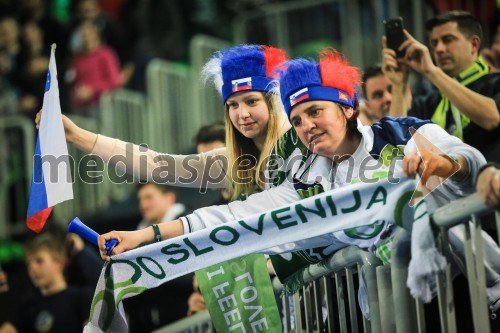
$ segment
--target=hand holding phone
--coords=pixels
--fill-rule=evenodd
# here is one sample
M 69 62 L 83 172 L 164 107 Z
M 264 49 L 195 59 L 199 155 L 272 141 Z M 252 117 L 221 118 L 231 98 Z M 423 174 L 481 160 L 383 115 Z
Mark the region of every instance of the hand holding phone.
M 387 47 L 395 51 L 398 59 L 404 57 L 405 53 L 404 51 L 398 50 L 399 46 L 404 42 L 406 38 L 403 31 L 403 20 L 400 16 L 399 18 L 384 20 L 385 32 L 387 43 Z

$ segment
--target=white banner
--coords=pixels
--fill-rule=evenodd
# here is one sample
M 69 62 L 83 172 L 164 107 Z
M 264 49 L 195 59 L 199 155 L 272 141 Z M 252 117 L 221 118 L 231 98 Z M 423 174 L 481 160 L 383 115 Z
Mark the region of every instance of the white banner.
M 401 223 L 403 219 L 413 219 L 413 209 L 408 206 L 408 192 L 413 193 L 416 184 L 414 180 L 406 179 L 397 184 L 390 184 L 388 180 L 383 180 L 373 184 L 358 184 L 337 189 L 272 210 L 196 232 L 146 246 L 114 256 L 103 268 L 97 287 L 92 305 L 90 322 L 86 327 L 86 332 L 126 332 L 127 328 L 121 300 L 135 295 L 183 275 L 212 265 L 248 254 L 262 252 L 277 246 L 360 226 L 368 225 L 382 220 L 388 224 Z

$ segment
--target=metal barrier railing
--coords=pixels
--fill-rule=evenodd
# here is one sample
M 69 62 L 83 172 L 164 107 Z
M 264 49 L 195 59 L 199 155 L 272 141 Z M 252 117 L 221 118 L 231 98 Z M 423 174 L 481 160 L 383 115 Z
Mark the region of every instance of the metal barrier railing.
M 396 332 L 401 333 L 426 332 L 423 303 L 412 298 L 406 285 L 410 255 L 410 232 L 404 229 L 398 229 L 392 247 L 392 265 L 384 265 L 372 254 L 353 246 L 341 249 L 324 262 L 310 266 L 301 274 L 305 285 L 301 290 L 293 295 L 293 310 L 290 310 L 290 297 L 283 297 L 284 332 L 361 332 Z M 449 229 L 459 224 L 463 224 L 465 228 L 466 261 L 475 333 L 490 332 L 486 293 L 486 287 L 483 263 L 483 244 L 480 227 L 477 216 L 492 210 L 486 207 L 478 195 L 476 194 L 453 202 L 435 211 L 431 217 L 433 222 L 440 230 L 441 248 L 446 255 L 449 245 L 446 239 Z M 445 273 L 436 275 L 441 328 L 441 332 L 452 333 L 457 331 L 454 312 L 452 281 L 449 263 Z M 370 321 L 361 315 L 356 299 L 355 278 L 363 271 L 370 316 Z M 170 325 L 156 332 L 199 332 L 194 329 L 198 321 L 190 317 L 180 321 L 174 326 Z M 473 214 L 473 232 L 470 232 L 469 224 L 463 221 Z M 209 325 L 210 317 L 204 313 L 203 325 Z M 499 211 L 496 211 L 497 227 L 500 223 Z M 291 320 L 292 314 L 295 321 L 293 326 Z M 326 316 L 322 315 L 325 309 Z
M 191 145 L 190 134 L 198 128 L 199 119 L 191 116 L 188 103 L 190 97 L 189 93 L 190 89 L 189 70 L 186 66 L 157 59 L 155 59 L 148 65 L 147 72 L 147 92 L 150 108 L 148 129 L 154 136 L 149 143 L 154 150 L 172 153 L 180 153 Z M 183 131 L 191 126 L 188 132 Z
M 214 333 L 215 331 L 212 324 L 208 310 L 204 310 L 195 314 L 191 316 L 180 320 L 174 323 L 154 331 L 153 333 L 179 333 L 183 332 L 188 333 Z
M 440 229 L 441 239 L 441 247 L 446 256 L 450 258 L 450 244 L 448 236 L 448 230 L 459 225 L 463 225 L 465 232 L 465 255 L 468 281 L 474 327 L 475 332 L 490 332 L 489 314 L 487 304 L 485 268 L 483 264 L 484 253 L 483 248 L 482 228 L 479 219 L 479 214 L 491 211 L 477 194 L 465 198 L 457 200 L 437 210 L 433 215 L 434 224 Z M 440 310 L 441 322 L 443 331 L 450 332 L 456 332 L 454 309 L 448 305 L 453 303 L 453 296 L 449 291 L 451 283 L 451 276 L 449 263 L 444 278 L 442 276 L 437 282 L 447 279 L 445 283 L 438 283 L 438 294 L 440 299 L 445 298 L 440 304 Z M 463 222 L 464 218 L 470 215 L 473 223 Z M 499 231 L 498 226 L 500 222 L 498 211 L 496 213 L 497 232 Z
M 120 89 L 103 95 L 100 100 L 99 129 L 99 133 L 125 141 L 139 144 L 153 142 L 154 137 L 159 134 L 149 130 L 150 124 L 154 122 L 151 116 L 151 112 L 148 106 L 146 96 L 142 93 L 132 91 L 124 89 Z M 115 183 L 107 176 L 103 183 L 99 185 L 103 192 L 99 192 L 108 195 L 108 200 L 119 200 L 123 199 L 133 192 L 135 188 L 131 183 L 134 179 L 130 179 L 127 183 Z M 107 172 L 115 172 L 106 167 Z
M 25 229 L 25 224 L 28 193 L 30 185 L 35 144 L 35 129 L 32 121 L 23 116 L 15 115 L 7 115 L 0 118 L 0 155 L 3 156 L 0 160 L 0 239 L 8 238 L 12 235 L 22 233 Z
M 68 145 L 68 152 L 70 156 L 71 173 L 73 177 L 73 187 L 74 199 L 66 201 L 55 206 L 52 213 L 57 221 L 65 226 L 67 222 L 72 220 L 76 216 L 80 216 L 83 214 L 90 214 L 94 212 L 98 209 L 107 206 L 112 198 L 109 182 L 105 165 L 98 166 L 95 170 L 105 170 L 99 173 L 102 177 L 102 182 L 96 183 L 85 178 L 85 173 L 90 170 L 85 165 L 94 163 L 89 161 L 87 154 L 71 145 Z M 99 126 L 99 122 L 95 119 L 79 116 L 71 116 L 71 118 L 78 126 L 94 132 L 98 132 Z
M 335 332 L 337 324 L 342 332 L 358 332 L 358 318 L 360 314 L 356 305 L 356 293 L 354 285 L 354 277 L 363 269 L 371 317 L 371 324 L 363 317 L 363 327 L 365 332 L 370 331 L 370 326 L 372 332 L 380 332 L 381 319 L 379 313 L 379 302 L 381 298 L 377 296 L 377 270 L 382 267 L 382 263 L 372 254 L 351 245 L 338 251 L 324 262 L 310 266 L 303 272 L 302 279 L 307 284 L 302 291 L 302 298 L 297 292 L 294 296 L 295 327 L 310 332 L 323 330 L 322 305 L 326 304 L 326 320 L 328 332 Z M 337 315 L 334 314 L 334 294 L 337 298 Z M 285 314 L 286 327 L 292 327 L 289 323 L 290 317 Z M 344 286 L 347 290 L 347 306 L 345 303 Z M 334 279 L 335 289 L 331 284 Z M 311 293 L 314 297 L 311 300 Z M 302 319 L 305 318 L 305 324 Z
M 99 125 L 99 132 L 107 136 L 119 138 L 122 140 L 137 143 L 149 143 L 148 120 L 147 114 L 148 110 L 146 96 L 141 93 L 125 89 L 120 89 L 115 91 L 106 93 L 100 98 Z
M 204 65 L 207 61 L 215 52 L 229 47 L 230 43 L 226 41 L 203 35 L 195 35 L 190 42 L 191 81 L 192 104 L 189 110 L 193 120 L 198 119 L 198 127 L 213 122 L 224 119 L 224 109 L 221 96 L 211 84 L 204 85 L 201 81 L 200 73 Z M 195 134 L 193 131 L 197 128 L 195 125 L 191 125 L 190 133 Z

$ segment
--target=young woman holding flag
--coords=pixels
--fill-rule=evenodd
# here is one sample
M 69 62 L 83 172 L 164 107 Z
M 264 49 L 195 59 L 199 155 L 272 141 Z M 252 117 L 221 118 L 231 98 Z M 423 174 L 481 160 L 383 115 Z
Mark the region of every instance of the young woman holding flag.
M 135 145 L 88 131 L 79 127 L 67 117 L 63 116 L 66 140 L 85 152 L 100 156 L 107 163 L 113 163 L 113 157 L 126 157 L 124 171 L 137 177 L 143 181 L 163 183 L 168 181 L 153 170 L 168 169 L 169 177 L 168 184 L 174 186 L 209 188 L 225 188 L 231 190 L 233 200 L 277 184 L 283 180 L 283 172 L 275 171 L 272 177 L 267 169 L 270 156 L 280 155 L 281 163 L 293 156 L 302 156 L 297 147 L 303 148 L 287 120 L 278 95 L 273 75 L 274 70 L 286 60 L 285 52 L 278 48 L 256 45 L 240 45 L 217 52 L 205 65 L 202 74 L 206 81 L 211 81 L 222 95 L 225 109 L 226 139 L 226 148 L 216 149 L 207 153 L 196 155 L 173 155 L 146 150 Z M 213 182 L 207 179 L 207 173 L 220 176 Z M 146 168 L 141 162 L 141 157 L 146 157 Z M 37 127 L 40 119 L 40 112 L 36 119 Z M 271 163 L 271 167 L 277 169 L 277 163 Z M 123 163 L 116 167 L 121 168 Z

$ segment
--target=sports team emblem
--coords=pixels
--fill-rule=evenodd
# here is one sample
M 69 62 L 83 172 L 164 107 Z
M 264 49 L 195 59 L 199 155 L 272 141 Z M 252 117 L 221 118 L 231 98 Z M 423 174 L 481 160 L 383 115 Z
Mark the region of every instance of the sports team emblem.
M 347 94 L 343 93 L 344 92 L 339 91 L 339 100 L 342 100 L 346 102 L 350 102 L 349 101 Z

